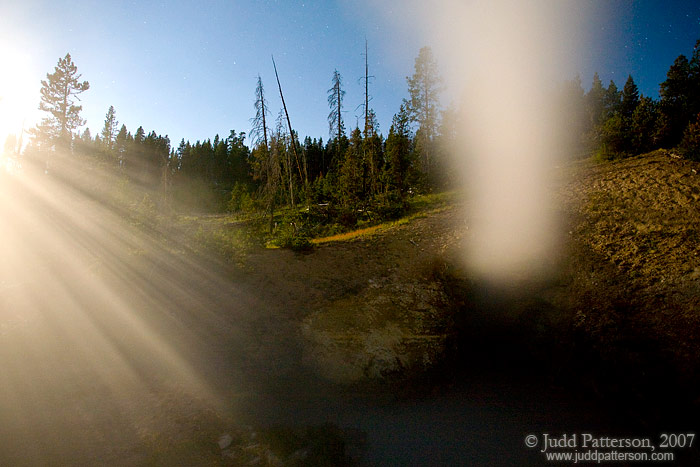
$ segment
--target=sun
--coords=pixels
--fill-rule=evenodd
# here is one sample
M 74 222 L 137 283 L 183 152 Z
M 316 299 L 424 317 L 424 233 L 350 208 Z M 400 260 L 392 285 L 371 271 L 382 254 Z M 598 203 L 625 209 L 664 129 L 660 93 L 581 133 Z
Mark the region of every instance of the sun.
M 24 129 L 35 123 L 36 115 L 36 109 L 39 99 L 39 86 L 40 80 L 31 72 L 31 60 L 29 55 L 17 49 L 0 42 L 0 63 L 4 63 L 0 75 L 0 155 L 10 152 L 17 151 L 20 140 L 26 141 L 22 134 Z M 11 149 L 13 135 L 16 142 L 15 148 Z

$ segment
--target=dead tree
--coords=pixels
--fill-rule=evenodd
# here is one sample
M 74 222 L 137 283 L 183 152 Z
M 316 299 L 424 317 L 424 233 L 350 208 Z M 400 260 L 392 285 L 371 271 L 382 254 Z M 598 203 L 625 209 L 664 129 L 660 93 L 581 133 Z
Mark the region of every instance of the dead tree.
M 299 171 L 300 179 L 304 179 L 305 183 L 305 187 L 308 192 L 308 176 L 304 177 L 302 174 L 302 170 L 297 151 L 294 135 L 283 94 L 274 58 L 272 55 L 272 60 L 277 82 L 284 111 L 289 130 L 291 144 L 295 158 L 296 163 Z

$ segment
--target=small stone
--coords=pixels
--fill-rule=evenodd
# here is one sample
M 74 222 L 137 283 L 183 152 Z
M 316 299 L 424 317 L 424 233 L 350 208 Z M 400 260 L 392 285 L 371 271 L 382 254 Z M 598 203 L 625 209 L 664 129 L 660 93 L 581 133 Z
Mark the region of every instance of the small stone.
M 228 448 L 231 444 L 233 440 L 233 439 L 230 434 L 226 433 L 219 438 L 218 443 L 219 446 L 221 450 Z

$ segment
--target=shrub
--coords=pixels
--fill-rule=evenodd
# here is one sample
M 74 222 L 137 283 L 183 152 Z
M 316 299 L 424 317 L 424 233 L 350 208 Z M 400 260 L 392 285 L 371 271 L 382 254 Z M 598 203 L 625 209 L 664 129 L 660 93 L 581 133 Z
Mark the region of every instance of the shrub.
M 628 125 L 625 119 L 621 116 L 616 114 L 610 118 L 601 126 L 600 130 L 601 146 L 597 153 L 597 157 L 608 160 L 618 158 L 627 157 L 629 154 L 629 146 Z
M 681 142 L 679 146 L 679 151 L 685 158 L 696 161 L 700 161 L 700 113 L 695 121 L 689 124 L 685 131 Z
M 155 223 L 157 214 L 157 209 L 156 205 L 148 194 L 144 194 L 143 198 L 141 200 L 138 205 L 136 205 L 134 214 L 137 221 L 142 224 L 147 225 L 151 225 Z
M 230 212 L 239 212 L 243 211 L 248 212 L 254 210 L 255 206 L 254 202 L 246 186 L 242 183 L 236 182 L 231 192 L 230 198 L 227 204 L 227 210 Z
M 305 215 L 297 212 L 294 212 L 283 217 L 278 228 L 273 244 L 281 248 L 287 248 L 296 251 L 303 251 L 310 250 L 313 246 L 310 240 L 308 229 L 308 219 L 304 219 Z
M 287 248 L 296 251 L 307 251 L 312 249 L 313 245 L 307 235 L 302 233 L 296 232 L 292 229 L 283 229 L 273 243 L 281 248 Z

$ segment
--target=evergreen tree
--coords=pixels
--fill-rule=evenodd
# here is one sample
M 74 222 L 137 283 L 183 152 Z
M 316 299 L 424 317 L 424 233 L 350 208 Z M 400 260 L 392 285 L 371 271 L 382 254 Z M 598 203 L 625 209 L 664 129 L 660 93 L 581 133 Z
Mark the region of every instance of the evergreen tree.
M 432 142 L 437 132 L 439 108 L 439 97 L 442 81 L 438 73 L 437 63 L 434 58 L 432 51 L 429 47 L 422 47 L 415 61 L 414 68 L 414 73 L 411 77 L 407 77 L 409 97 L 406 107 L 411 121 L 418 124 L 418 130 L 416 136 L 423 161 L 423 169 L 426 173 L 430 171 L 432 162 Z
M 633 152 L 639 154 L 651 151 L 658 146 L 659 142 L 656 136 L 657 132 L 658 112 L 656 103 L 649 97 L 642 96 L 639 100 L 639 103 L 633 113 L 631 119 L 630 129 L 631 145 Z
M 364 132 L 363 147 L 364 158 L 367 169 L 367 188 L 370 196 L 377 195 L 381 190 L 381 176 L 383 156 L 382 151 L 382 139 L 379 133 L 379 126 L 374 112 L 371 108 L 368 113 Z
M 228 186 L 234 183 L 232 172 L 233 172 L 229 157 L 228 141 L 220 138 L 218 134 L 214 138 L 213 146 L 212 165 L 213 165 L 211 182 L 215 185 L 224 185 Z
M 588 130 L 589 131 L 602 123 L 605 112 L 605 100 L 606 90 L 604 88 L 597 72 L 594 75 L 591 88 L 585 96 L 586 104 L 586 108 L 589 120 Z
M 358 127 L 352 133 L 349 141 L 349 145 L 345 153 L 344 159 L 340 167 L 338 185 L 339 196 L 341 204 L 353 211 L 359 207 L 364 199 L 364 169 L 362 143 L 362 134 Z
M 114 145 L 115 139 L 117 132 L 118 123 L 115 116 L 115 111 L 113 106 L 110 106 L 105 117 L 104 126 L 101 133 L 102 141 L 103 145 L 109 150 L 114 149 Z
M 638 89 L 631 75 L 629 75 L 621 95 L 620 110 L 623 118 L 631 119 L 633 114 L 639 103 L 639 94 Z
M 247 186 L 251 185 L 251 169 L 249 161 L 250 157 L 250 153 L 248 148 L 245 144 L 245 132 L 238 133 L 234 130 L 231 130 L 229 136 L 225 142 L 227 149 L 227 156 L 224 167 L 222 169 L 226 175 L 225 181 L 230 185 L 237 183 Z
M 410 119 L 408 110 L 405 104 L 402 104 L 399 112 L 393 118 L 392 122 L 386 142 L 385 190 L 395 193 L 400 201 L 404 204 L 408 190 L 409 171 L 411 164 L 411 142 Z
M 38 139 L 48 143 L 60 141 L 67 147 L 72 136 L 72 132 L 84 124 L 84 120 L 80 117 L 81 106 L 75 104 L 79 94 L 89 89 L 89 83 L 85 81 L 80 82 L 81 75 L 77 73 L 77 69 L 69 53 L 63 58 L 59 59 L 53 73 L 47 73 L 46 80 L 41 80 L 41 98 L 39 109 L 49 113 L 50 116 L 43 118 L 41 122 L 33 132 Z
M 8 157 L 13 157 L 18 153 L 17 146 L 17 138 L 15 134 L 9 134 L 6 138 L 4 146 L 2 155 Z
M 692 57 L 689 63 L 689 75 L 691 94 L 690 92 L 689 113 L 693 118 L 700 113 L 700 40 L 697 40 L 694 48 Z
M 667 78 L 660 86 L 660 108 L 665 117 L 665 127 L 661 128 L 661 132 L 664 136 L 663 146 L 670 147 L 674 146 L 679 143 L 685 129 L 691 118 L 690 98 L 692 85 L 690 64 L 684 55 L 679 55 L 667 72 Z
M 127 131 L 126 125 L 122 125 L 118 133 L 115 138 L 114 148 L 116 153 L 117 162 L 117 166 L 121 169 L 123 168 L 125 163 L 127 150 L 130 144 L 130 140 L 131 136 Z
M 611 80 L 607 89 L 603 100 L 604 104 L 604 116 L 601 122 L 603 122 L 611 117 L 619 111 L 621 98 L 621 94 L 617 87 L 615 83 Z

